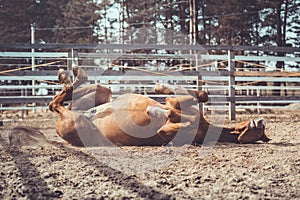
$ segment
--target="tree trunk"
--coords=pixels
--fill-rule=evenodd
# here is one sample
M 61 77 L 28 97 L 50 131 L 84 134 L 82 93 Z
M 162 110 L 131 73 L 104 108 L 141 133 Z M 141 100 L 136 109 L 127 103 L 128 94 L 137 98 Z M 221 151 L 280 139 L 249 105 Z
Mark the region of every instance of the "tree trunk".
M 124 5 L 126 8 L 126 13 L 128 26 L 127 29 L 127 35 L 126 39 L 128 39 L 132 45 L 133 42 L 132 37 L 131 25 L 130 12 L 129 8 L 128 1 L 124 1 Z M 122 20 L 124 20 L 123 24 L 126 20 L 125 19 Z
M 282 31 L 283 23 L 282 25 L 281 12 L 281 7 L 283 3 L 283 0 L 280 0 L 276 5 L 275 12 L 276 12 L 277 30 L 277 37 L 276 42 L 278 47 L 284 46 L 284 40 Z M 279 71 L 283 70 L 284 66 L 284 61 L 277 61 L 276 64 L 276 70 Z M 275 89 L 272 91 L 273 95 L 274 96 L 280 96 L 280 89 Z M 274 82 L 274 86 L 280 87 L 281 83 L 279 82 Z M 276 55 L 280 56 L 284 56 L 284 53 L 280 52 Z

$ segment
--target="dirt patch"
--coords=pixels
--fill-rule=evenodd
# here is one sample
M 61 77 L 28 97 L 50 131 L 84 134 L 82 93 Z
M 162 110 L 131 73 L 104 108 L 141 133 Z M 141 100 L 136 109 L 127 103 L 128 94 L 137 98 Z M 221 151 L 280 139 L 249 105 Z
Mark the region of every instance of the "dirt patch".
M 295 112 L 282 112 L 262 114 L 258 117 L 264 117 L 267 122 L 266 132 L 272 139 L 268 144 L 261 143 L 244 145 L 223 143 L 212 147 L 197 147 L 189 145 L 178 147 L 128 147 L 124 148 L 108 147 L 102 147 L 90 149 L 72 147 L 59 138 L 55 133 L 55 121 L 57 117 L 53 113 L 31 114 L 23 120 L 13 116 L 6 118 L 2 114 L 0 118 L 4 123 L 0 128 L 0 199 L 111 199 L 264 199 L 300 199 L 300 135 L 299 131 L 300 125 L 300 115 Z M 21 126 L 38 131 L 45 135 L 40 138 L 29 139 L 29 141 L 42 140 L 42 145 L 33 145 L 29 142 L 25 145 L 17 145 L 9 141 L 15 127 Z M 239 114 L 237 121 L 257 117 L 253 114 Z M 228 125 L 234 124 L 228 121 Z
M 9 133 L 8 137 L 10 146 L 44 146 L 49 145 L 52 143 L 51 142 L 47 140 L 47 139 L 42 132 L 39 131 L 38 128 L 27 127 L 17 126 L 10 132 Z

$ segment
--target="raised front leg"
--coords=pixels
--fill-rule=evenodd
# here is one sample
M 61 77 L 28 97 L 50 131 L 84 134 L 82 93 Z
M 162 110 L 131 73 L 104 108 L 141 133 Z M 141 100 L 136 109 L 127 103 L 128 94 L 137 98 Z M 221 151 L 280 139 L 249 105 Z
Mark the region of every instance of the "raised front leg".
M 57 106 L 58 101 L 62 102 L 63 101 L 72 100 L 72 103 L 68 107 L 69 110 L 73 109 L 80 110 L 86 110 L 105 103 L 111 101 L 111 96 L 112 94 L 110 89 L 96 84 L 84 86 L 81 88 L 77 88 L 82 84 L 88 79 L 86 73 L 82 68 L 74 65 L 72 69 L 75 77 L 73 83 L 71 83 L 69 75 L 65 70 L 61 69 L 58 72 L 58 78 L 61 84 L 62 83 L 66 85 L 64 86 L 70 88 L 70 92 L 66 96 L 63 91 L 53 99 L 56 99 L 49 108 L 54 106 L 55 101 Z M 63 94 L 64 98 L 60 97 L 56 98 L 58 96 L 62 96 Z
M 63 69 L 59 69 L 58 72 L 58 79 L 60 83 L 67 85 L 72 85 L 75 90 L 77 88 L 88 80 L 88 78 L 84 70 L 80 67 L 76 66 L 72 66 L 72 70 L 74 75 L 74 80 L 72 83 L 71 81 L 69 73 Z
M 59 105 L 56 103 L 61 103 L 64 101 L 73 100 L 74 96 L 73 91 L 75 91 L 76 88 L 87 80 L 87 77 L 83 69 L 79 67 L 73 66 L 73 72 L 75 76 L 73 83 L 72 84 L 71 79 L 69 73 L 63 69 L 59 69 L 58 72 L 58 79 L 61 84 L 64 84 L 64 88 L 58 95 L 54 96 L 53 101 L 49 104 L 49 108 L 51 111 L 54 106 L 55 105 Z M 69 109 L 71 109 L 72 105 L 70 103 Z
M 181 111 L 168 106 L 162 105 L 158 105 L 160 106 L 148 106 L 146 112 L 147 110 L 147 114 L 151 117 L 154 117 L 160 119 L 167 119 L 171 122 L 174 123 L 178 123 L 184 121 L 184 122 L 188 121 L 192 123 L 195 123 L 197 119 L 197 115 L 190 115 L 182 113 Z
M 72 66 L 72 70 L 74 75 L 74 80 L 72 84 L 73 84 L 74 89 L 76 89 L 77 88 L 88 80 L 88 78 L 84 70 L 80 67 L 76 66 Z
M 175 136 L 180 128 L 185 128 L 191 125 L 191 123 L 190 122 L 176 123 L 168 122 L 160 128 L 157 132 L 157 133 L 165 142 L 165 144 L 168 144 Z
M 173 97 L 167 97 L 165 101 L 166 101 L 166 105 L 167 105 L 176 109 L 180 110 L 184 108 L 191 107 L 189 106 L 197 105 L 197 103 L 201 103 L 209 101 L 208 100 L 208 95 L 206 92 L 193 90 L 182 90 L 187 94 L 185 95 Z

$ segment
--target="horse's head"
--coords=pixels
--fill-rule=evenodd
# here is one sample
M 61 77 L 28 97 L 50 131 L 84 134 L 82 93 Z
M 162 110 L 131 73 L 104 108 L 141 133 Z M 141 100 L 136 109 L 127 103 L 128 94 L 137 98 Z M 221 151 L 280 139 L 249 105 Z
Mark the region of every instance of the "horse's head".
M 238 137 L 238 141 L 241 143 L 252 143 L 261 140 L 264 142 L 267 142 L 271 140 L 270 137 L 269 139 L 265 133 L 265 123 L 264 119 L 260 118 L 255 118 L 257 119 L 250 120 L 246 126 L 242 129 L 240 129 L 241 133 Z

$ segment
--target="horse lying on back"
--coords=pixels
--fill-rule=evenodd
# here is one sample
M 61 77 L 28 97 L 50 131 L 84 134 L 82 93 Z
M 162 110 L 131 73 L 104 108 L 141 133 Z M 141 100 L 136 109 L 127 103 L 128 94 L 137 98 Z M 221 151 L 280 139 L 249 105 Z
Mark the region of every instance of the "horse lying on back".
M 263 119 L 255 119 L 239 123 L 233 128 L 218 127 L 211 124 L 206 121 L 201 113 L 194 107 L 199 103 L 205 102 L 209 99 L 206 92 L 189 90 L 186 95 L 166 98 L 164 105 L 146 96 L 135 94 L 124 94 L 111 101 L 111 89 L 98 85 L 90 85 L 77 89 L 79 85 L 87 80 L 85 72 L 80 68 L 75 68 L 75 80 L 72 84 L 64 71 L 59 71 L 59 78 L 62 83 L 65 83 L 63 90 L 53 98 L 49 105 L 50 110 L 59 114 L 60 118 L 56 125 L 56 131 L 58 135 L 71 144 L 77 146 L 100 146 L 104 145 L 133 146 L 154 146 L 167 144 L 173 140 L 183 143 L 200 144 L 213 141 L 223 142 L 246 143 L 252 143 L 261 140 L 267 143 L 270 139 L 265 135 L 265 123 Z M 72 104 L 67 108 L 63 106 L 64 101 L 72 100 Z

